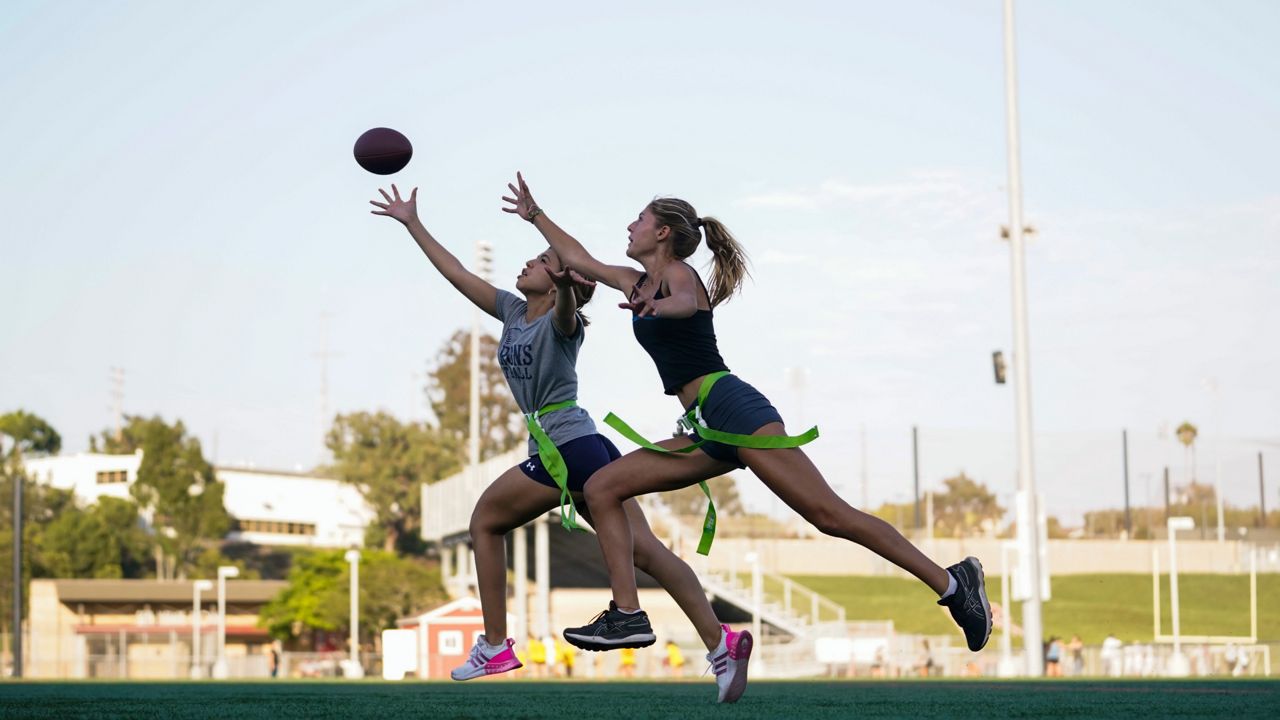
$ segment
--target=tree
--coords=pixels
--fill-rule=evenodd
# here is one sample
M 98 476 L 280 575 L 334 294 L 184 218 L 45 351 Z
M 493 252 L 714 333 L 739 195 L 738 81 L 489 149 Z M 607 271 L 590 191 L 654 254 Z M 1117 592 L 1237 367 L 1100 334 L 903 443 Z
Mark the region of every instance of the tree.
M 82 509 L 75 504 L 68 494 L 50 521 L 40 527 L 33 543 L 37 576 L 61 578 L 139 578 L 145 576 L 151 543 L 142 525 L 137 506 L 133 501 L 103 496 L 94 504 Z
M 970 478 L 962 472 L 956 476 L 943 480 L 945 491 L 933 494 L 934 535 L 938 537 L 955 537 L 992 532 L 996 529 L 1005 512 L 998 504 L 995 494 L 988 490 L 985 485 Z M 913 526 L 915 505 L 913 500 L 905 503 L 886 503 L 871 513 L 903 530 Z M 925 522 L 924 511 L 927 501 L 925 497 L 920 497 L 922 522 Z
M 289 574 L 287 587 L 260 610 L 259 625 L 281 640 L 298 637 L 303 629 L 335 632 L 348 630 L 350 569 L 342 551 L 324 551 L 298 556 Z M 415 558 L 401 558 L 390 552 L 365 550 L 360 554 L 359 623 L 362 638 L 377 638 L 384 628 L 393 627 L 397 619 L 439 602 L 445 598 L 439 569 Z
M 469 430 L 470 398 L 470 331 L 458 329 L 437 354 L 435 368 L 429 372 L 430 380 L 426 393 L 441 430 L 452 439 L 461 452 L 465 453 Z M 480 336 L 480 454 L 482 460 L 512 449 L 527 439 L 527 431 L 519 409 L 512 397 L 501 367 L 497 360 L 498 340 L 486 334 Z
M 14 444 L 6 451 L 8 455 L 20 454 L 25 455 L 30 454 L 51 455 L 60 452 L 61 439 L 56 430 L 40 417 L 20 409 L 0 416 L 0 434 L 9 436 Z
M 66 508 L 73 505 L 71 492 L 57 490 L 33 481 L 27 476 L 19 452 L 0 457 L 0 529 L 0 592 L 0 630 L 11 632 L 13 588 L 13 539 L 14 518 L 12 501 L 15 481 L 24 484 L 23 517 L 23 555 L 21 569 L 21 584 L 26 587 L 31 577 L 40 577 L 42 574 L 34 550 L 41 527 L 60 515 Z M 29 605 L 30 595 L 24 592 L 24 605 Z
M 944 480 L 945 492 L 933 494 L 934 533 L 942 537 L 958 537 L 992 530 L 1006 511 L 998 505 L 996 496 L 982 484 L 962 473 Z
M 143 455 L 136 480 L 129 490 L 142 509 L 150 513 L 154 535 L 157 575 L 163 579 L 186 577 L 205 548 L 220 541 L 229 529 L 231 520 L 223 505 L 224 485 L 217 480 L 213 466 L 204 459 L 198 438 L 189 437 L 182 421 L 175 421 L 171 426 L 158 416 L 151 418 L 129 416 L 119 443 L 104 443 L 108 450 L 142 449 Z
M 366 542 L 381 546 L 388 551 L 414 552 L 420 550 L 421 486 L 438 480 L 459 468 L 459 455 L 455 438 L 430 426 L 419 423 L 403 423 L 385 412 L 360 412 L 337 416 L 325 442 L 336 460 L 333 469 L 340 480 L 355 486 L 375 513 L 376 519 L 367 532 Z
M 736 478 L 731 475 L 722 475 L 707 481 L 718 516 L 743 515 L 744 509 L 738 492 Z M 661 494 L 663 501 L 675 515 L 701 515 L 705 513 L 708 499 L 697 484 L 678 490 Z

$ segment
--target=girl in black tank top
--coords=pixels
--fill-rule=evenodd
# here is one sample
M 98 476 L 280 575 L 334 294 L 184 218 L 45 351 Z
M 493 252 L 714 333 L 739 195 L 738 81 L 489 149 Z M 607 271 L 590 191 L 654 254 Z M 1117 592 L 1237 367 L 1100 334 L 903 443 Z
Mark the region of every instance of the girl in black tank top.
M 745 253 L 723 224 L 711 217 L 700 217 L 687 201 L 660 197 L 647 204 L 628 228 L 627 257 L 642 267 L 603 264 L 556 224 L 537 205 L 519 174 L 503 209 L 533 223 L 569 268 L 623 292 L 627 299 L 620 307 L 631 310 L 637 338 L 656 363 L 666 393 L 678 395 L 685 409 L 697 402 L 699 388 L 708 367 L 725 367 L 716 347 L 710 311 L 738 291 L 747 272 Z M 934 590 L 962 629 L 971 650 L 981 650 L 990 635 L 991 619 L 980 562 L 971 557 L 944 570 L 888 523 L 851 507 L 830 486 L 800 447 L 765 449 L 738 447 L 731 457 L 707 443 L 685 455 L 640 449 L 600 469 L 588 483 L 586 493 L 609 570 L 614 603 L 623 610 L 639 610 L 626 517 L 620 503 L 638 495 L 682 488 L 724 474 L 738 465 L 750 468 L 775 494 L 823 533 L 856 542 L 909 572 Z M 724 381 L 716 382 L 699 409 L 708 429 L 741 435 L 785 436 L 785 427 L 766 400 L 746 383 L 719 391 Z M 685 260 L 693 255 L 704 236 L 713 261 L 709 293 Z M 573 631 L 609 635 L 619 618 L 606 611 L 595 622 Z M 655 444 L 669 451 L 689 446 L 694 441 L 681 435 Z M 769 419 L 753 427 L 731 429 L 724 422 L 752 424 Z

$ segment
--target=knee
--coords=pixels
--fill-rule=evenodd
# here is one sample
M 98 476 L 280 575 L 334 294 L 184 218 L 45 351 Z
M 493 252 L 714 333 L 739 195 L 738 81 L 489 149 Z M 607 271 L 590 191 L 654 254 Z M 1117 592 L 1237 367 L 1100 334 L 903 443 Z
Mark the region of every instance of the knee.
M 496 535 L 505 534 L 506 529 L 500 528 L 479 506 L 473 511 L 469 525 L 469 533 L 473 543 L 476 538 Z
M 624 500 L 619 495 L 616 488 L 607 474 L 597 473 L 584 485 L 584 496 L 589 507 L 595 508 L 607 504 L 614 504 Z
M 841 537 L 847 536 L 848 530 L 841 521 L 840 517 L 836 513 L 829 509 L 823 508 L 813 514 L 810 520 L 811 524 L 820 532 L 828 536 Z

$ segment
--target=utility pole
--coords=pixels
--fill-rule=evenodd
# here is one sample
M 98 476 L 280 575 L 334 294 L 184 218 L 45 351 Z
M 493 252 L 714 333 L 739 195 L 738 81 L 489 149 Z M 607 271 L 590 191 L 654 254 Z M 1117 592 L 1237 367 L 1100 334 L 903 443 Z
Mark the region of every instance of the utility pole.
M 1005 102 L 1007 125 L 1009 209 L 1010 215 L 1008 229 L 1011 253 L 1014 354 L 1013 358 L 1016 404 L 1019 490 L 1025 500 L 1017 506 L 1026 514 L 1017 520 L 1019 528 L 1024 528 L 1025 545 L 1021 553 L 1024 563 L 1022 570 L 1028 578 L 1029 596 L 1023 604 L 1023 626 L 1028 675 L 1037 677 L 1043 674 L 1042 622 L 1041 611 L 1042 597 L 1039 538 L 1039 509 L 1034 475 L 1027 300 L 1020 158 L 1013 0 L 1004 0 L 1004 30 Z
M 329 360 L 340 355 L 329 350 L 329 320 L 333 317 L 333 313 L 323 310 L 320 315 L 321 325 L 320 350 L 312 355 L 320 360 L 319 425 L 321 446 L 320 457 L 326 457 L 325 452 L 327 436 L 332 420 L 330 413 L 329 366 Z
M 864 424 L 859 427 L 860 432 L 861 460 L 860 474 L 861 486 L 861 509 L 864 511 L 870 511 L 869 492 L 869 482 L 866 431 Z
M 1122 431 L 1123 461 L 1124 491 L 1124 502 L 1125 512 L 1124 516 L 1126 539 L 1132 539 L 1132 529 L 1130 505 L 1130 493 L 1129 462 L 1127 436 L 1127 429 Z
M 914 521 L 913 528 L 918 529 L 921 525 L 920 491 L 919 472 L 918 435 L 918 430 L 917 426 L 912 426 L 913 467 L 914 489 L 913 493 L 914 501 Z
M 13 580 L 12 603 L 12 622 L 13 678 L 23 678 L 22 625 L 23 593 L 22 578 L 23 552 L 23 496 L 25 476 L 22 471 L 14 473 L 13 524 L 14 530 L 12 564 Z
M 123 409 L 125 374 L 125 369 L 113 365 L 110 369 L 112 390 L 111 389 L 112 404 L 111 408 L 113 420 L 113 428 L 114 438 L 117 443 L 121 442 L 123 430 Z

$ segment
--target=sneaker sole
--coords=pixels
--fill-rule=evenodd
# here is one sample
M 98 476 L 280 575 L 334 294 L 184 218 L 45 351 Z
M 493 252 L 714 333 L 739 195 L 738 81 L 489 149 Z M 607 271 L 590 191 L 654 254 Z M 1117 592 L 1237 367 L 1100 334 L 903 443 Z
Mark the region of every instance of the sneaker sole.
M 977 648 L 970 648 L 973 653 L 983 649 L 989 640 L 993 627 L 993 618 L 991 609 L 985 587 L 985 575 L 980 561 L 975 557 L 971 557 L 966 560 L 972 560 L 977 567 L 979 580 L 979 594 L 985 614 L 986 625 L 984 638 Z
M 753 647 L 753 638 L 749 631 L 742 631 L 739 635 L 736 648 L 736 652 L 740 666 L 740 671 L 731 682 L 723 702 L 727 704 L 737 702 L 745 691 L 748 677 L 748 663 Z
M 563 636 L 567 642 L 581 649 L 594 652 L 628 648 L 635 649 L 652 646 L 656 641 L 656 637 L 653 633 L 631 635 L 626 637 L 612 640 L 601 638 L 597 636 L 583 636 L 564 632 Z
M 454 676 L 451 672 L 451 679 L 455 681 L 466 681 L 508 672 L 523 667 L 522 663 L 517 659 L 505 663 L 485 666 L 480 672 L 462 677 Z

